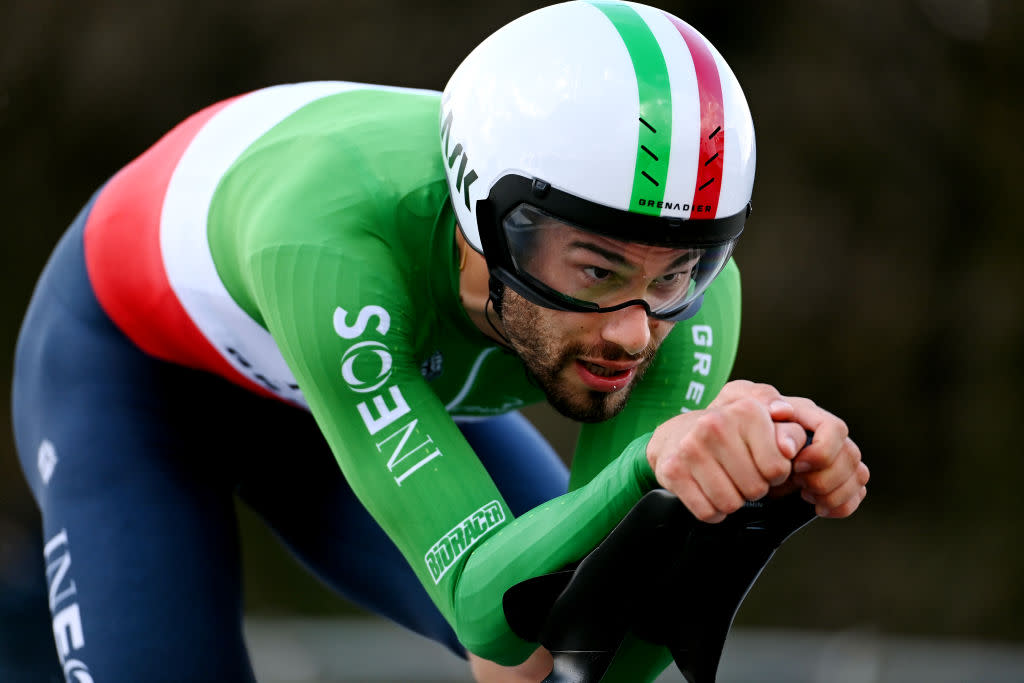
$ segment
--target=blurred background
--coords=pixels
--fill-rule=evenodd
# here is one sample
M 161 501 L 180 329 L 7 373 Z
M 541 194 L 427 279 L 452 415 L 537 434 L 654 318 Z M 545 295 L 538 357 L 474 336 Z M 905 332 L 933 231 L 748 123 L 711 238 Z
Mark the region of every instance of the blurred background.
M 1024 5 L 1006 0 L 695 2 L 660 3 L 704 33 L 722 51 L 744 86 L 757 128 L 758 166 L 752 216 L 736 256 L 744 278 L 743 334 L 734 376 L 773 383 L 787 393 L 810 396 L 847 420 L 873 472 L 868 501 L 849 521 L 816 521 L 784 547 L 756 584 L 736 619 L 737 627 L 855 632 L 880 637 L 956 638 L 1010 645 L 1024 644 L 1024 547 L 1018 540 L 1024 463 L 1018 436 L 1024 404 L 1024 274 L 1017 251 L 1024 243 L 1013 199 L 1020 196 Z M 0 386 L 9 387 L 14 339 L 35 280 L 57 238 L 99 184 L 188 114 L 218 99 L 270 84 L 313 79 L 339 79 L 439 89 L 467 51 L 500 25 L 546 2 L 318 2 L 311 0 L 217 0 L 172 2 L 0 0 L 0 200 L 3 208 L 0 288 Z M 6 388 L 0 395 L 0 620 L 15 628 L 0 638 L 0 657 L 27 657 L 37 644 L 51 652 L 38 517 L 16 462 Z M 249 614 L 260 618 L 353 616 L 352 608 L 305 575 L 243 508 Z M 570 454 L 576 428 L 541 408 L 530 412 L 565 455 Z

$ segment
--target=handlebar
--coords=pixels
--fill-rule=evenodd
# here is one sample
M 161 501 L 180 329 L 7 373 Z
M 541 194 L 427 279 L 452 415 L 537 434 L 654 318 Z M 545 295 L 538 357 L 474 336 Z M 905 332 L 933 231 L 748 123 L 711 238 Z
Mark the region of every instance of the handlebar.
M 554 669 L 545 683 L 595 683 L 603 678 L 627 632 L 650 642 L 668 647 L 678 668 L 689 683 L 714 683 L 725 641 L 741 602 L 780 544 L 816 517 L 814 507 L 801 499 L 798 493 L 749 503 L 716 525 L 698 521 L 674 495 L 662 488 L 647 493 L 592 552 L 574 566 L 521 582 L 504 593 L 503 605 L 510 628 L 520 637 L 544 645 L 554 656 Z

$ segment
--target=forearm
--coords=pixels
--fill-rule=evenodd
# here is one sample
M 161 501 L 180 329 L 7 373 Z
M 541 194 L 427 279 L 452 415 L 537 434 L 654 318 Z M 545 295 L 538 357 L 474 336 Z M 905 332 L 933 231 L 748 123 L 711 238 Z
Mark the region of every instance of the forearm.
M 467 648 L 479 655 L 506 665 L 516 664 L 526 659 L 537 645 L 520 640 L 509 630 L 501 612 L 501 600 L 506 590 L 520 581 L 559 569 L 582 558 L 603 539 L 642 496 L 656 485 L 644 452 L 650 435 L 644 435 L 630 444 L 621 455 L 585 486 L 530 511 L 500 530 L 472 553 L 466 562 L 456 585 L 455 612 L 458 632 Z

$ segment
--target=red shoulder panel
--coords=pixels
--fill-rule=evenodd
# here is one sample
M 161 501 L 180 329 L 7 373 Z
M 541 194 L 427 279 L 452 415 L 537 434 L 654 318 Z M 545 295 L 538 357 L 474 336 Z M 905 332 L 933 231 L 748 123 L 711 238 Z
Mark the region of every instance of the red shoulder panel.
M 163 203 L 172 174 L 189 144 L 207 122 L 232 100 L 225 100 L 198 112 L 174 128 L 150 148 L 115 175 L 106 185 L 95 202 L 85 227 L 84 246 L 87 271 L 99 303 L 118 327 L 142 350 L 164 360 L 216 373 L 255 392 L 269 396 L 273 394 L 239 374 L 206 339 L 181 305 L 169 283 L 161 255 L 159 230 Z

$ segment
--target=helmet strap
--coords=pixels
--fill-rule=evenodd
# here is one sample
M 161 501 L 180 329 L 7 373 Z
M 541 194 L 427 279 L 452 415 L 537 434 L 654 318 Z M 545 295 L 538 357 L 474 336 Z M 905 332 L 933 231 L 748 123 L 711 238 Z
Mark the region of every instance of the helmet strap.
M 484 310 L 485 318 L 495 333 L 503 340 L 508 348 L 514 348 L 511 342 L 508 338 L 499 328 L 491 318 L 488 309 L 492 307 L 499 322 L 502 322 L 502 300 L 505 289 L 505 285 L 492 275 L 489 279 L 489 293 Z
M 505 287 L 504 283 L 497 278 L 492 274 L 489 275 L 489 295 L 488 300 L 492 305 L 500 321 L 502 312 L 501 308 Z

